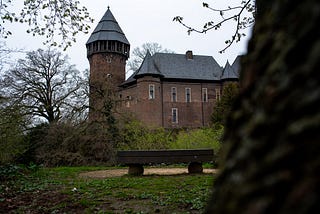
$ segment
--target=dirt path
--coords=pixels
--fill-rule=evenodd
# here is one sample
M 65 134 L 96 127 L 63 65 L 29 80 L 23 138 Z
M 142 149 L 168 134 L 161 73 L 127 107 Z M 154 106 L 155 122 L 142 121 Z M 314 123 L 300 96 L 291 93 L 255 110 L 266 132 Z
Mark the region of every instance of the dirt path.
M 85 178 L 102 178 L 119 177 L 127 174 L 128 173 L 128 169 L 112 169 L 110 170 L 103 170 L 88 172 L 82 173 L 78 176 Z M 160 175 L 176 175 L 188 173 L 188 170 L 185 168 L 145 168 L 144 171 L 144 175 L 151 175 L 155 174 Z M 210 174 L 214 174 L 217 173 L 217 169 L 203 169 L 204 173 Z

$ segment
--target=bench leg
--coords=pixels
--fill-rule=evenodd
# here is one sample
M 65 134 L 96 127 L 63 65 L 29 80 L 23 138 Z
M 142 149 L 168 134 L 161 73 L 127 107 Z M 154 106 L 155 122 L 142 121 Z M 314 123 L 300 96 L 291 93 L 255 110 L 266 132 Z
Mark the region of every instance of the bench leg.
M 131 164 L 129 166 L 128 173 L 129 175 L 140 176 L 138 175 L 143 175 L 144 171 L 143 165 L 139 164 Z
M 195 173 L 202 173 L 203 171 L 202 163 L 195 162 L 191 162 L 188 166 L 188 171 L 190 174 Z

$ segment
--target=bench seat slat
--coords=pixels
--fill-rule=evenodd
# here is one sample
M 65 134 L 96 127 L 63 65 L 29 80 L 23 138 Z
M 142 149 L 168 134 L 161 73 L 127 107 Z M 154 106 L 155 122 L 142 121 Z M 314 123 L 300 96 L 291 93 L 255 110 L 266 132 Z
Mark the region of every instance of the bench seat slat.
M 199 149 L 197 150 L 162 150 L 140 151 L 118 151 L 117 158 L 118 163 L 123 164 L 134 164 L 163 163 L 179 163 L 202 162 L 208 162 L 213 160 L 213 149 Z
M 130 156 L 128 157 L 152 156 L 157 156 L 155 155 L 162 156 L 169 156 L 176 155 L 174 156 L 180 155 L 178 156 L 193 155 L 213 155 L 213 150 L 209 149 L 200 149 L 198 150 L 153 150 L 143 151 L 139 150 L 125 151 L 118 151 L 118 156 L 123 157 Z

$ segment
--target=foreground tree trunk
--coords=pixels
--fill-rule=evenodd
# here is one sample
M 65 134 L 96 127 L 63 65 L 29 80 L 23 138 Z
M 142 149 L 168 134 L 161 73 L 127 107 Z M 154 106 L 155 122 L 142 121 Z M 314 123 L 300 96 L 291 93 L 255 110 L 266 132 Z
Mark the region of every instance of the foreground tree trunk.
M 241 92 L 229 118 L 226 126 L 224 155 L 221 168 L 221 172 L 215 183 L 213 196 L 206 213 L 319 213 L 320 203 L 319 185 L 320 179 L 320 63 L 320 4 L 319 0 L 291 1 L 277 0 L 267 1 L 257 0 L 257 7 L 258 11 L 253 37 L 249 45 L 248 54 L 243 60 L 241 78 Z

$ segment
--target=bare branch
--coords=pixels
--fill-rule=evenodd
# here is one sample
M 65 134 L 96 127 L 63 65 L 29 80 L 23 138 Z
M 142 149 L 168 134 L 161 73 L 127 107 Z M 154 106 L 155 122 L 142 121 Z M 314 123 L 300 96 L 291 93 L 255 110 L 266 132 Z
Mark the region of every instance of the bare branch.
M 214 12 L 218 12 L 222 20 L 218 21 L 219 22 L 210 21 L 205 24 L 202 29 L 197 29 L 190 26 L 183 21 L 183 17 L 179 16 L 174 17 L 173 20 L 179 23 L 187 29 L 188 35 L 192 32 L 201 33 L 205 33 L 211 30 L 216 30 L 220 29 L 222 25 L 231 20 L 236 21 L 235 29 L 233 34 L 231 35 L 231 39 L 225 41 L 226 47 L 218 52 L 223 53 L 227 49 L 235 42 L 240 41 L 242 36 L 245 36 L 245 34 L 240 32 L 242 30 L 246 28 L 250 27 L 254 24 L 255 6 L 255 0 L 245 0 L 247 1 L 242 1 L 240 6 L 230 7 L 223 9 L 217 9 L 210 7 L 208 3 L 203 3 L 203 7 L 207 8 Z M 225 12 L 232 12 L 235 11 L 235 12 L 225 18 Z M 245 11 L 248 13 L 245 15 L 251 14 L 251 15 L 243 17 Z

